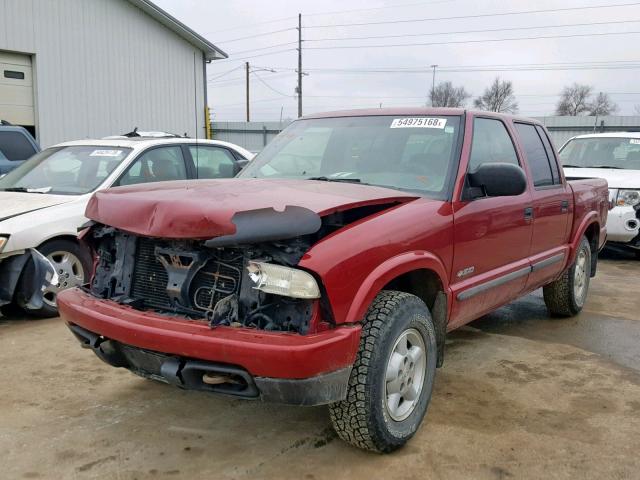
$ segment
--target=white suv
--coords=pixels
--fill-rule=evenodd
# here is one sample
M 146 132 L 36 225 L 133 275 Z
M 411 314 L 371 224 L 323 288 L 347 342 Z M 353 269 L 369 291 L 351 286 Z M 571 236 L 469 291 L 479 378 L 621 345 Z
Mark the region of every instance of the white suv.
M 609 213 L 607 223 L 608 241 L 620 244 L 633 249 L 640 259 L 640 133 L 622 132 L 620 133 L 588 134 L 571 138 L 560 150 L 560 157 L 567 178 L 603 178 L 608 181 L 610 200 L 615 206 Z
M 14 302 L 32 313 L 43 316 L 56 315 L 56 295 L 58 291 L 88 282 L 92 259 L 76 238 L 78 228 L 87 221 L 84 214 L 87 203 L 93 192 L 109 187 L 163 181 L 233 177 L 254 156 L 249 151 L 227 142 L 176 137 L 154 138 L 136 136 L 67 142 L 45 149 L 0 179 L 0 306 Z M 44 302 L 40 308 L 32 308 L 29 300 L 39 286 L 34 284 L 35 275 L 32 249 L 36 249 L 52 263 L 58 275 L 58 283 L 49 287 L 44 293 Z

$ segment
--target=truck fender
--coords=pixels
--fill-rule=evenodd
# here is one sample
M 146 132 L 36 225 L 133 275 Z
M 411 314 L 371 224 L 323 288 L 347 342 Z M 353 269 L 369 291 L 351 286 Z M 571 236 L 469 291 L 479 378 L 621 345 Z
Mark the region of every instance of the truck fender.
M 599 221 L 597 212 L 589 212 L 583 219 L 570 242 L 570 252 L 568 261 L 566 265 L 571 265 L 574 261 L 580 242 L 586 231 L 590 226 L 594 224 L 599 225 Z M 598 237 L 600 234 L 600 230 L 598 227 Z M 599 245 L 599 238 L 596 247 L 596 249 Z
M 373 270 L 365 279 L 354 297 L 344 323 L 353 323 L 361 321 L 370 305 L 384 286 L 397 277 L 410 271 L 421 269 L 427 269 L 436 273 L 441 281 L 447 297 L 447 303 L 450 307 L 450 292 L 446 270 L 441 260 L 436 256 L 426 251 L 411 251 L 389 258 Z

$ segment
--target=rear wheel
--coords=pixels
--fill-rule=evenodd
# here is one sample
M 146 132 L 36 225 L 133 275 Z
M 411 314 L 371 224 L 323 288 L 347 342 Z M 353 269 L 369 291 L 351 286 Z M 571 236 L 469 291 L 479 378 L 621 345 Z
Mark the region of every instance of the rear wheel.
M 581 311 L 583 307 L 587 297 L 591 273 L 591 248 L 589 242 L 586 237 L 583 237 L 578 248 L 574 262 L 570 268 L 562 274 L 562 276 L 555 281 L 543 287 L 543 294 L 545 303 L 551 314 L 559 316 L 571 316 L 575 315 Z
M 44 292 L 42 309 L 34 310 L 25 310 L 30 314 L 43 317 L 57 316 L 57 309 L 56 298 L 58 293 L 66 289 L 82 285 L 88 281 L 91 270 L 91 255 L 76 243 L 69 240 L 60 239 L 51 241 L 44 244 L 38 249 L 52 264 L 58 275 L 58 284 L 49 286 Z M 33 266 L 29 264 L 23 273 L 21 281 L 22 291 L 30 291 L 29 287 L 33 273 Z M 19 305 L 24 308 L 27 299 L 19 296 L 18 301 Z
M 408 293 L 393 291 L 383 291 L 377 296 L 364 319 L 359 351 L 352 370 L 346 400 L 330 405 L 330 415 L 335 430 L 342 439 L 360 448 L 380 452 L 390 452 L 404 445 L 417 431 L 426 412 L 432 394 L 437 358 L 437 352 L 435 332 L 429 311 L 422 300 Z

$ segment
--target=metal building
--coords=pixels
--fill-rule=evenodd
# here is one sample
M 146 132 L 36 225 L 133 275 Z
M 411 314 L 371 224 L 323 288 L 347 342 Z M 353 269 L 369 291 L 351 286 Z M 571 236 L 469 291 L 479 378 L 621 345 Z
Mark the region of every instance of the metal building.
M 206 62 L 227 57 L 223 51 L 148 0 L 0 0 L 0 119 L 28 127 L 43 146 L 69 140 L 120 134 L 138 127 L 145 130 L 158 130 L 205 137 L 206 77 Z

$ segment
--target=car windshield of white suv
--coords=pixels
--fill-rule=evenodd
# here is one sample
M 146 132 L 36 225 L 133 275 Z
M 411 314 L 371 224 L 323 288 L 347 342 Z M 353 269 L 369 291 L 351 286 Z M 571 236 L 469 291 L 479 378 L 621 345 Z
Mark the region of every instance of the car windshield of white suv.
M 130 153 L 131 149 L 121 147 L 87 146 L 81 146 L 53 147 L 42 151 L 0 179 L 0 191 L 78 195 L 88 193 L 96 189 Z
M 578 138 L 570 140 L 560 151 L 559 156 L 564 167 L 583 168 L 599 168 L 640 170 L 640 138 L 604 137 L 594 137 L 592 138 Z
M 238 177 L 252 178 L 302 179 L 366 184 L 416 192 L 437 198 L 441 198 L 449 184 L 448 180 L 457 165 L 455 158 L 459 140 L 460 116 L 393 116 L 367 116 L 311 119 L 295 121 L 275 138 L 243 171 Z

